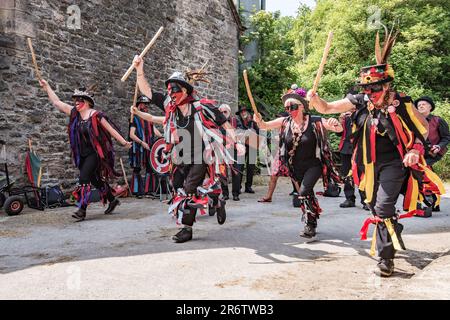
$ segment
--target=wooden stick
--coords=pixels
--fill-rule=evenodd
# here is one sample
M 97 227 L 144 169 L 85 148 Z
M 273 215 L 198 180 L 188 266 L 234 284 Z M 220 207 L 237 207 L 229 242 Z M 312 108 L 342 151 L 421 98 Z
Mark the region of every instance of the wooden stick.
M 136 106 L 138 92 L 139 90 L 137 79 L 136 77 L 136 82 L 134 95 L 133 100 L 133 106 Z M 130 123 L 133 123 L 134 115 L 135 114 L 131 114 L 130 121 Z
M 31 139 L 28 139 L 29 150 L 31 154 L 32 151 L 32 143 Z
M 131 197 L 132 193 L 132 192 L 128 183 L 127 177 L 123 163 L 122 158 L 120 158 L 120 162 L 124 178 L 125 182 L 126 185 L 129 191 Z
M 248 79 L 247 70 L 244 70 L 243 72 L 243 76 L 247 92 L 248 97 L 250 101 L 251 106 L 255 114 L 259 114 L 259 113 L 256 106 L 255 102 L 252 95 Z
M 38 80 L 42 80 L 42 76 L 41 75 L 38 67 L 34 50 L 32 44 L 31 38 L 27 38 L 28 45 L 31 52 L 32 58 L 32 62 L 34 66 L 36 75 L 38 79 Z
M 326 63 L 328 54 L 331 46 L 332 36 L 333 38 L 333 32 L 329 32 L 325 48 L 324 49 L 324 50 L 321 62 L 313 85 L 312 92 L 316 92 L 322 75 L 323 73 L 324 67 Z
M 150 49 L 154 44 L 159 36 L 162 32 L 164 28 L 162 27 L 160 27 L 160 28 L 157 32 L 153 38 L 147 45 L 138 57 L 143 58 Z M 132 72 L 134 68 L 134 66 L 133 62 L 124 75 L 121 79 L 122 82 L 126 81 Z

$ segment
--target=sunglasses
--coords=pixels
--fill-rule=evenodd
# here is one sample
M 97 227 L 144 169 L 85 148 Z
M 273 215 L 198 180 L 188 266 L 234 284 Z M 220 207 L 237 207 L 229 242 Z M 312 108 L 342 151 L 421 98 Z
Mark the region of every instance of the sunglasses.
M 370 85 L 364 88 L 363 91 L 366 93 L 370 93 L 379 92 L 383 90 L 383 86 L 380 84 L 376 85 Z
M 297 104 L 293 104 L 289 106 L 286 106 L 285 109 L 287 111 L 295 111 L 299 109 L 301 105 Z
M 78 102 L 84 102 L 84 99 L 80 97 L 77 97 L 73 99 L 75 100 L 73 101 Z
M 175 93 L 182 92 L 182 91 L 181 87 L 174 83 L 169 83 L 168 88 L 171 92 L 171 93 Z

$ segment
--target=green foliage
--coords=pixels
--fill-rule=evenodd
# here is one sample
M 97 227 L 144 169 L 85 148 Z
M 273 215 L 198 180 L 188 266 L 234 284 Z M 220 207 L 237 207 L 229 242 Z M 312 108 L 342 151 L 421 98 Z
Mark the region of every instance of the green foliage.
M 251 32 L 246 35 L 241 37 L 241 47 L 252 41 L 257 41 L 259 50 L 259 57 L 257 61 L 253 62 L 251 66 L 248 70 L 249 79 L 253 95 L 262 100 L 265 104 L 273 107 L 268 110 L 271 117 L 282 110 L 281 102 L 280 98 L 284 90 L 292 85 L 294 78 L 294 74 L 290 68 L 293 64 L 294 58 L 293 52 L 294 44 L 287 36 L 292 26 L 293 18 L 287 17 L 280 17 L 278 13 L 271 13 L 263 11 L 259 11 L 250 17 L 249 21 Z M 249 103 L 242 75 L 239 84 L 239 102 L 248 106 Z

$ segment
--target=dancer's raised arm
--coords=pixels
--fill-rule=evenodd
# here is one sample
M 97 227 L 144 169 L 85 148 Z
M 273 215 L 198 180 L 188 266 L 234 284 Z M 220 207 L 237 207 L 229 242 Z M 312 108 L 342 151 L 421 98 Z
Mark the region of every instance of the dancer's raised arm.
M 73 106 L 70 105 L 61 101 L 57 95 L 55 93 L 46 80 L 43 79 L 39 81 L 42 88 L 47 92 L 49 99 L 55 107 L 57 107 L 60 111 L 65 113 L 69 116 L 73 107 Z

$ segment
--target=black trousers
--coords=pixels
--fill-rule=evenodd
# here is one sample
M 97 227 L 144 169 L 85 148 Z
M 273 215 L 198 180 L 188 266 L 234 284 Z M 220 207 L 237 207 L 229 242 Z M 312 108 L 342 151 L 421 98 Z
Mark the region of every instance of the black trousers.
M 179 188 L 183 188 L 187 195 L 195 195 L 197 192 L 197 187 L 201 186 L 205 178 L 207 171 L 208 166 L 205 164 L 191 164 L 187 165 L 179 165 L 175 166 L 172 176 L 172 182 L 175 193 Z M 183 212 L 182 224 L 189 226 L 193 226 L 197 210 L 193 208 L 180 208 Z
M 246 146 L 246 151 L 244 160 L 242 157 L 238 157 L 238 164 L 235 165 L 238 172 L 238 180 L 235 182 L 240 184 L 238 190 L 240 191 L 242 183 L 244 168 L 246 169 L 246 179 L 245 188 L 248 189 L 252 187 L 253 183 L 253 179 L 254 173 L 256 166 L 256 152 L 254 149 L 250 149 L 249 146 Z M 235 190 L 237 188 L 232 188 Z M 245 167 L 244 165 L 245 162 Z
M 355 188 L 353 180 L 353 178 L 348 176 L 349 173 L 352 168 L 352 155 L 350 154 L 342 154 L 341 152 L 341 165 L 340 172 L 341 176 L 344 181 L 344 193 L 347 200 L 355 202 L 356 198 L 355 193 Z M 364 204 L 365 197 L 365 193 L 363 191 L 359 191 L 359 192 L 361 199 L 361 203 Z
M 96 153 L 92 153 L 81 157 L 80 160 L 79 171 L 80 169 L 79 184 L 82 185 L 87 185 L 91 184 L 98 190 L 107 190 L 106 195 L 107 199 L 109 202 L 113 201 L 115 197 L 113 195 L 109 186 L 106 182 L 99 179 L 97 172 L 99 162 L 98 157 Z M 86 209 L 86 207 L 83 208 Z
M 322 167 L 319 165 L 310 166 L 300 167 L 294 170 L 294 178 L 300 186 L 299 196 L 314 196 L 314 192 L 313 188 L 321 176 L 322 174 Z
M 375 215 L 383 219 L 396 217 L 396 208 L 395 206 L 405 181 L 407 172 L 399 158 L 388 162 L 375 164 L 374 177 L 374 194 L 371 202 L 369 206 Z M 380 257 L 386 259 L 393 259 L 395 255 L 395 250 L 392 243 L 392 240 L 384 223 L 377 223 L 377 250 Z M 392 223 L 397 235 L 401 243 L 401 233 L 403 226 L 398 223 L 396 219 L 391 219 Z

